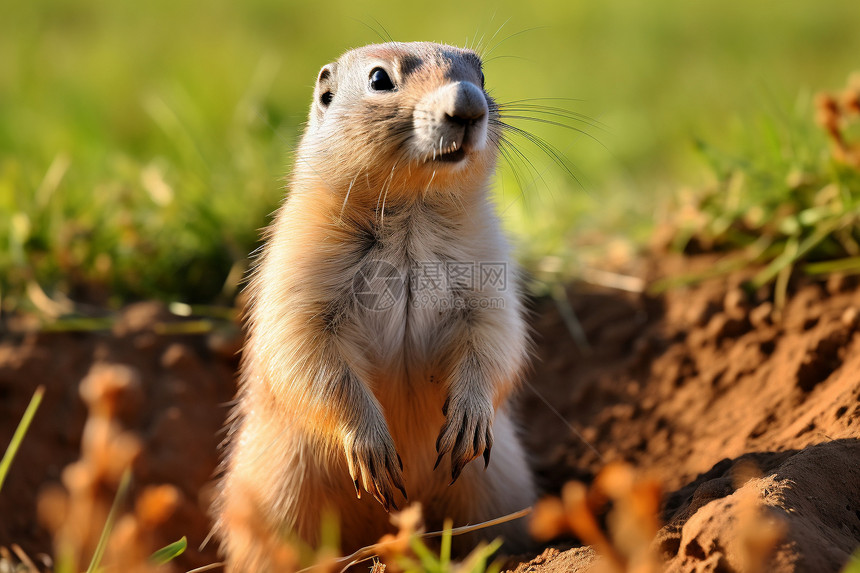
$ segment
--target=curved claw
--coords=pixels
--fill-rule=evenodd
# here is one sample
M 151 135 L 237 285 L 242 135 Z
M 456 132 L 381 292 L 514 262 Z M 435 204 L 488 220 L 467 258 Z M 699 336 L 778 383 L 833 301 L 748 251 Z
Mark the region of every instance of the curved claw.
M 453 446 L 452 451 L 458 454 L 462 454 L 464 438 L 465 438 L 467 422 L 464 415 L 464 419 L 461 421 L 457 436 Z
M 482 404 L 473 396 L 468 400 L 461 402 L 448 400 L 443 408 L 448 414 L 436 440 L 437 457 L 434 466 L 434 470 L 438 468 L 442 458 L 449 452 L 451 463 L 451 485 L 457 480 L 467 464 L 482 455 L 484 459 L 484 469 L 488 468 L 493 443 L 492 430 L 493 413 L 491 404 Z
M 448 432 L 449 431 L 450 421 L 446 420 L 437 437 L 435 444 L 435 449 L 438 455 L 434 464 L 433 470 L 436 470 L 445 454 L 451 450 L 451 446 L 447 445 L 443 447 L 442 443 L 443 439 Z
M 393 466 L 393 461 L 389 460 L 389 474 L 393 483 L 394 487 L 400 491 L 406 501 L 408 501 L 408 497 L 403 480 L 402 475 L 397 473 L 392 466 Z M 399 467 L 402 473 L 403 467 L 403 463 L 399 454 L 395 454 L 397 457 Z M 397 505 L 393 503 L 393 495 L 392 498 L 392 504 L 396 510 L 398 509 Z
M 483 453 L 483 457 L 485 462 L 485 470 L 487 469 L 490 461 L 490 457 L 493 444 L 493 437 L 492 432 L 488 429 L 486 433 L 486 445 Z
M 452 465 L 452 480 L 449 485 L 453 485 L 459 477 L 463 469 L 468 462 L 462 459 Z
M 392 508 L 399 509 L 395 499 L 396 495 L 395 490 L 399 490 L 408 501 L 408 497 L 404 484 L 402 472 L 404 466 L 402 459 L 396 451 L 392 443 L 387 443 L 386 439 L 373 439 L 375 436 L 362 436 L 361 440 L 356 441 L 350 440 L 347 444 L 346 460 L 350 476 L 357 498 L 361 499 L 362 490 L 368 493 L 378 502 L 382 505 L 386 512 L 390 512 Z

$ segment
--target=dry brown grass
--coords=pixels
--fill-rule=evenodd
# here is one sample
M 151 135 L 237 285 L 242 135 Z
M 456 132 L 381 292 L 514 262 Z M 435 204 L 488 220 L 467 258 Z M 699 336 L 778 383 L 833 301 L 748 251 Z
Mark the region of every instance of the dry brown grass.
M 661 500 L 661 488 L 659 482 L 647 475 L 638 475 L 629 465 L 613 462 L 600 471 L 590 488 L 579 482 L 569 482 L 562 490 L 561 498 L 545 498 L 537 504 L 531 524 L 532 535 L 539 541 L 545 541 L 566 533 L 574 535 L 595 549 L 604 558 L 595 566 L 604 572 L 657 573 L 663 569 L 652 543 L 661 525 L 658 517 Z M 610 505 L 605 527 L 601 525 L 600 514 Z
M 846 87 L 840 93 L 819 93 L 816 99 L 816 120 L 828 135 L 830 139 L 834 157 L 841 162 L 860 168 L 860 141 L 850 141 L 846 134 L 849 127 L 854 124 L 860 122 L 860 73 L 855 73 L 849 79 Z
M 110 365 L 96 368 L 81 382 L 80 393 L 88 408 L 89 414 L 82 436 L 81 458 L 65 468 L 62 474 L 62 485 L 46 489 L 39 498 L 38 511 L 40 520 L 53 534 L 57 572 L 94 570 L 100 566 L 106 569 L 135 573 L 150 573 L 157 568 L 148 558 L 158 547 L 156 540 L 158 529 L 171 518 L 179 503 L 180 493 L 171 485 L 152 486 L 141 489 L 133 502 L 129 502 L 131 468 L 141 451 L 141 441 L 138 436 L 124 429 L 118 419 L 120 411 L 139 398 L 140 381 L 135 371 L 125 366 Z M 158 571 L 171 571 L 168 565 Z

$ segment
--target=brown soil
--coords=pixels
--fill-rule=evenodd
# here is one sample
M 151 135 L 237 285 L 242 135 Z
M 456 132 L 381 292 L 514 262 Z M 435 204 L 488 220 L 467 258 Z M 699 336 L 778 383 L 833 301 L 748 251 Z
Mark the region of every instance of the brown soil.
M 765 511 L 761 529 L 777 532 L 765 571 L 839 571 L 860 544 L 860 341 L 860 289 L 853 281 L 833 279 L 826 284 L 799 282 L 782 313 L 773 313 L 766 291 L 749 300 L 737 286 L 745 276 L 735 275 L 658 296 L 632 295 L 580 285 L 569 289 L 570 303 L 587 336 L 589 348 L 576 344 L 555 305 L 550 299 L 536 302 L 537 364 L 520 397 L 524 434 L 542 488 L 553 494 L 569 479 L 590 480 L 609 460 L 624 460 L 660 479 L 666 492 L 662 529 L 655 543 L 670 571 L 749 571 L 750 519 L 744 514 L 750 504 Z M 155 303 L 130 306 L 110 332 L 6 334 L 0 342 L 0 446 L 5 447 L 36 385 L 45 384 L 48 392 L 0 495 L 0 547 L 18 543 L 31 555 L 52 551 L 48 534 L 36 517 L 36 494 L 48 484 L 59 482 L 62 468 L 79 457 L 80 435 L 87 414 L 76 387 L 95 364 L 118 363 L 136 368 L 143 383 L 143 401 L 123 414 L 123 423 L 142 437 L 145 449 L 134 469 L 134 488 L 163 483 L 174 483 L 184 495 L 178 514 L 161 532 L 165 544 L 187 534 L 190 548 L 178 565 L 191 568 L 216 560 L 213 546 L 197 551 L 208 530 L 205 511 L 221 428 L 234 388 L 240 334 L 231 324 L 209 334 L 182 334 L 184 322 Z M 590 549 L 548 549 L 519 571 L 587 571 L 600 561 Z M 712 264 L 712 259 L 661 262 L 660 274 Z
M 121 364 L 135 368 L 142 383 L 142 398 L 122 413 L 122 425 L 138 434 L 143 442 L 143 453 L 134 466 L 132 497 L 147 485 L 175 484 L 183 495 L 176 516 L 159 530 L 159 547 L 188 535 L 189 549 L 178 564 L 191 569 L 217 560 L 212 544 L 201 553 L 197 551 L 209 528 L 205 512 L 208 488 L 217 460 L 217 450 L 227 406 L 234 394 L 239 342 L 238 328 L 206 334 L 164 334 L 165 326 L 178 330 L 188 322 L 171 315 L 163 306 L 152 302 L 128 306 L 110 332 L 38 333 L 22 337 L 7 335 L 0 344 L 0 443 L 4 449 L 35 388 L 40 384 L 46 387 L 44 400 L 16 458 L 0 496 L 0 546 L 20 545 L 28 554 L 53 553 L 49 534 L 36 518 L 37 496 L 47 485 L 59 483 L 63 468 L 80 457 L 81 433 L 88 413 L 78 391 L 78 385 L 96 365 Z
M 781 313 L 775 313 L 767 291 L 750 298 L 738 287 L 747 276 L 740 274 L 669 292 L 663 297 L 621 296 L 615 292 L 576 286 L 568 295 L 590 343 L 590 350 L 574 345 L 559 314 L 546 302 L 538 309 L 539 364 L 523 399 L 527 420 L 526 440 L 536 455 L 533 463 L 549 492 L 570 479 L 589 480 L 607 461 L 624 460 L 661 480 L 667 492 L 658 546 L 669 571 L 746 571 L 743 543 L 750 541 L 737 512 L 744 509 L 747 490 L 754 490 L 757 506 L 784 531 L 764 571 L 840 571 L 860 544 L 860 374 L 860 290 L 852 279 L 833 278 L 826 283 L 799 282 Z M 662 272 L 708 268 L 713 258 L 662 262 Z M 543 560 L 542 571 L 571 571 L 570 556 L 565 553 Z

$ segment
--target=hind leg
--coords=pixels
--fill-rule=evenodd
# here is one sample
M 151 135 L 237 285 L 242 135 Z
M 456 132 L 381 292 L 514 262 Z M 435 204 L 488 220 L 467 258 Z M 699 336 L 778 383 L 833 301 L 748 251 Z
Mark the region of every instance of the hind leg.
M 321 539 L 332 537 L 333 531 L 323 531 L 323 527 L 338 527 L 342 553 L 347 554 L 378 541 L 382 535 L 393 530 L 383 506 L 366 492 L 358 500 L 345 462 L 339 452 L 328 449 L 300 429 L 272 424 L 256 424 L 253 419 L 247 418 L 234 440 L 243 447 L 235 447 L 228 459 L 229 468 L 223 482 L 217 511 L 218 517 L 216 526 L 228 565 L 227 572 L 246 573 L 254 572 L 273 573 L 293 569 L 283 564 L 297 558 L 296 545 L 302 545 L 318 550 Z
M 231 449 L 226 461 L 227 471 L 221 483 L 221 490 L 215 507 L 216 519 L 215 529 L 220 539 L 228 572 L 248 572 L 275 573 L 296 569 L 297 553 L 291 540 L 299 539 L 311 545 L 315 544 L 320 531 L 320 518 L 326 497 L 321 486 L 322 482 L 295 429 L 271 423 L 261 423 L 250 415 L 244 419 L 232 440 Z M 313 504 L 316 510 L 302 509 L 302 504 Z
M 231 488 L 223 493 L 220 501 L 221 506 L 216 527 L 221 539 L 221 550 L 224 555 L 226 573 L 239 573 L 252 571 L 262 573 L 276 573 L 295 570 L 298 564 L 297 553 L 272 526 L 262 518 L 265 513 L 255 500 L 255 492 L 249 488 L 242 487 L 234 483 Z

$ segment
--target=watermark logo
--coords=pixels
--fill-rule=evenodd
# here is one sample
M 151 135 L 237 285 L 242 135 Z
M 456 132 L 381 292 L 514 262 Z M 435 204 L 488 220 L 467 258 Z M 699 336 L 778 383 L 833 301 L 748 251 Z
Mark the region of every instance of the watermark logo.
M 466 262 L 438 261 L 416 262 L 404 273 L 389 262 L 382 260 L 370 260 L 363 263 L 353 278 L 352 288 L 355 299 L 363 308 L 374 311 L 384 311 L 408 300 L 414 308 L 451 309 L 503 308 L 505 299 L 502 295 L 507 289 L 508 272 L 506 262 Z
M 382 260 L 369 260 L 362 265 L 353 277 L 352 288 L 353 295 L 360 306 L 369 310 L 376 311 L 384 311 L 393 307 L 404 298 L 406 291 L 406 279 L 394 265 Z

